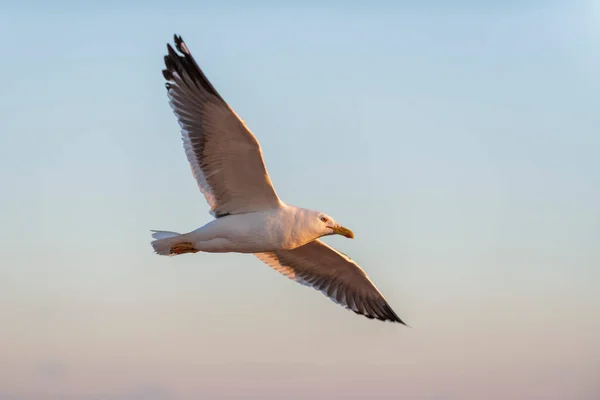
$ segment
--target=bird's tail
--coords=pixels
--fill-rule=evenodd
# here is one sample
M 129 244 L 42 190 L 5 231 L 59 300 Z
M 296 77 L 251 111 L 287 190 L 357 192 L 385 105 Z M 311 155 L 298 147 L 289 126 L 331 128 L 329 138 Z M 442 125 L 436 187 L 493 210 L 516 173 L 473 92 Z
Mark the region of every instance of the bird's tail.
M 157 231 L 153 230 L 152 236 L 155 240 L 151 242 L 151 244 L 155 252 L 160 255 L 173 255 L 171 249 L 180 239 L 181 234 L 175 232 L 165 231 Z

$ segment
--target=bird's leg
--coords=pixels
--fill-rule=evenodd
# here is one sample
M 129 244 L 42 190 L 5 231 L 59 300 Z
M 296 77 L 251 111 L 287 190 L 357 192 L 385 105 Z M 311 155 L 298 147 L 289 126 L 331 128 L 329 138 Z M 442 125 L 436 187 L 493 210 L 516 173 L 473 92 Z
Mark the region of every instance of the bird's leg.
M 195 248 L 193 244 L 190 242 L 180 242 L 182 243 L 177 243 L 171 246 L 170 250 L 170 254 L 173 255 L 178 255 L 188 253 L 197 253 L 199 250 Z

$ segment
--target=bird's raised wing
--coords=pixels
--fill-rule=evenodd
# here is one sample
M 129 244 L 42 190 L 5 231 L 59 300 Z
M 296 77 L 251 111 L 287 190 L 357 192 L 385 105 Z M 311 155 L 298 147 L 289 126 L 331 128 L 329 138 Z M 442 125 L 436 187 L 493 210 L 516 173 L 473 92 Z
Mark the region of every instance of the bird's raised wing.
M 216 217 L 231 214 L 252 212 L 279 207 L 281 203 L 273 187 L 264 163 L 260 146 L 257 140 L 243 122 L 216 91 L 197 64 L 181 37 L 176 35 L 174 41 L 179 54 L 168 44 L 168 53 L 164 59 L 166 68 L 163 73 L 171 106 L 180 124 L 185 151 L 193 173 L 200 188 L 211 208 L 211 213 Z
M 315 240 L 303 246 L 294 249 L 263 253 L 257 253 L 256 256 L 271 267 L 289 278 L 300 283 L 319 290 L 335 302 L 351 310 L 368 318 L 374 318 L 405 324 L 391 308 L 383 296 L 360 267 L 348 257 L 319 240 Z

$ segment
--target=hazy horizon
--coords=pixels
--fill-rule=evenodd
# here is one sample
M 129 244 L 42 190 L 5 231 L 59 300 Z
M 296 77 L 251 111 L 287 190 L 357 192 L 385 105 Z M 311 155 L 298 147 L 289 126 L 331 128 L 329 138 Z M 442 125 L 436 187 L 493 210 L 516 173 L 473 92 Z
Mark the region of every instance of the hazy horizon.
M 239 2 L 184 2 L 172 7 L 162 3 L 26 3 L 0 6 L 0 32 L 5 39 L 0 73 L 4 80 L 0 96 L 0 211 L 0 400 L 96 399 L 100 400 L 249 399 L 541 399 L 596 400 L 600 397 L 600 247 L 600 91 L 600 6 L 593 2 L 421 2 L 403 6 L 386 3 L 292 3 L 285 6 L 264 1 L 252 9 Z M 291 282 L 248 254 L 199 254 L 168 258 L 152 254 L 150 228 L 187 232 L 209 221 L 208 207 L 194 181 L 182 148 L 178 125 L 167 102 L 161 71 L 166 44 L 180 33 L 212 83 L 257 136 L 277 193 L 288 203 L 324 211 L 356 233 L 354 241 L 335 236 L 324 240 L 358 261 L 408 327 L 366 319 L 339 307 L 316 291 Z

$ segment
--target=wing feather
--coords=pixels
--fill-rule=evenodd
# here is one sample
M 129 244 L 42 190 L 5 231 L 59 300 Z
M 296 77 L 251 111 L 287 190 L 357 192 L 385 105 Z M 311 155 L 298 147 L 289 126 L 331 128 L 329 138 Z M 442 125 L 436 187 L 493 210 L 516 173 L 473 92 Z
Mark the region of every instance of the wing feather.
M 256 138 L 215 89 L 201 70 L 181 37 L 176 35 L 174 39 L 176 50 L 168 43 L 167 47 L 168 53 L 164 58 L 165 66 L 163 72 L 170 104 L 179 123 L 185 152 L 198 185 L 211 208 L 211 212 L 216 218 L 225 215 L 260 211 L 280 207 L 281 202 L 273 186 L 264 164 L 261 148 Z
M 366 317 L 405 324 L 392 309 L 383 296 L 361 268 L 348 257 L 319 240 L 317 240 L 295 249 L 255 254 L 259 259 L 277 271 L 291 279 L 320 291 L 326 296 L 342 306 Z

